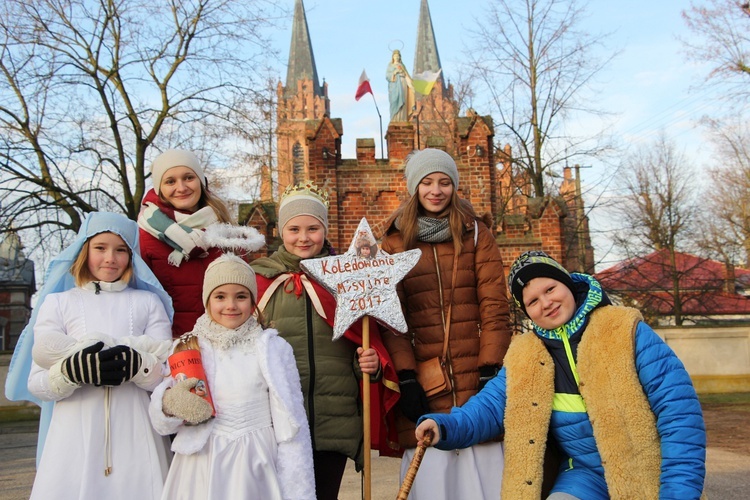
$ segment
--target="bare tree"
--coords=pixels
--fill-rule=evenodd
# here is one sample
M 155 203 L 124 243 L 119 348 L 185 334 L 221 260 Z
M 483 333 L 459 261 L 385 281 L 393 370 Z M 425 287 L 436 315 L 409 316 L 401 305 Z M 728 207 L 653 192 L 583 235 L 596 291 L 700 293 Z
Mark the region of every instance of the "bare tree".
M 706 206 L 702 220 L 700 242 L 703 248 L 728 265 L 741 264 L 750 269 L 750 129 L 745 119 L 741 116 L 734 116 L 722 121 L 714 120 L 706 120 L 716 150 L 715 165 L 709 172 L 711 183 L 705 194 Z
M 750 80 L 750 9 L 746 3 L 735 0 L 706 0 L 700 4 L 692 3 L 689 9 L 683 11 L 683 18 L 693 36 L 683 41 L 689 59 L 710 64 L 711 70 L 707 76 L 707 80 L 716 82 L 731 90 L 730 94 L 734 97 L 741 95 L 746 97 L 750 96 L 748 84 Z
M 486 14 L 476 20 L 475 27 L 470 30 L 473 45 L 468 49 L 469 71 L 489 97 L 500 126 L 499 141 L 511 143 L 513 153 L 512 161 L 532 188 L 532 196 L 543 197 L 547 190 L 545 175 L 559 172 L 566 163 L 582 163 L 584 159 L 594 157 L 610 150 L 604 127 L 598 132 L 580 137 L 573 136 L 565 128 L 569 119 L 586 115 L 604 115 L 591 106 L 590 94 L 595 78 L 615 54 L 602 58 L 598 57 L 597 50 L 603 47 L 608 35 L 592 36 L 580 27 L 586 11 L 576 1 L 558 0 L 496 0 L 491 2 Z
M 217 136 L 222 138 L 233 137 L 244 146 L 231 151 L 225 157 L 226 168 L 219 172 L 214 172 L 211 185 L 220 191 L 232 209 L 233 204 L 261 199 L 262 176 L 266 175 L 266 181 L 272 193 L 276 192 L 276 117 L 278 76 L 268 69 L 256 89 L 249 91 L 244 102 L 238 105 L 237 111 L 243 120 L 216 129 Z
M 208 159 L 228 141 L 215 133 L 223 127 L 241 128 L 248 117 L 246 96 L 250 93 L 256 76 L 254 70 L 267 55 L 268 46 L 264 33 L 276 8 L 271 0 L 200 0 L 164 2 L 91 0 L 6 0 L 0 10 L 0 229 L 35 229 L 47 239 L 49 232 L 62 231 L 58 239 L 65 239 L 64 233 L 78 229 L 84 214 L 97 209 L 119 211 L 135 219 L 146 188 L 147 161 L 159 151 L 172 147 L 191 148 Z
M 615 237 L 617 245 L 629 259 L 640 259 L 656 251 L 660 254 L 666 254 L 659 272 L 644 276 L 644 289 L 653 294 L 662 291 L 669 293 L 674 308 L 673 312 L 677 326 L 682 324 L 681 279 L 686 272 L 679 269 L 676 260 L 677 252 L 690 250 L 692 225 L 695 221 L 697 206 L 692 168 L 686 158 L 665 135 L 661 134 L 651 146 L 639 150 L 626 160 L 625 164 L 620 170 L 623 179 L 618 183 L 625 193 L 616 205 L 615 212 L 622 224 Z M 664 286 L 666 275 L 668 286 Z

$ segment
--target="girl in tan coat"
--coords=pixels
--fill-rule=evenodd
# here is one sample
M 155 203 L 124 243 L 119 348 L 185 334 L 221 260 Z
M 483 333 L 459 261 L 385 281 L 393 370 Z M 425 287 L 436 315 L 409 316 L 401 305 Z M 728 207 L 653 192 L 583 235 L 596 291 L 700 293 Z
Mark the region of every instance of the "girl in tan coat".
M 498 247 L 487 225 L 477 217 L 470 204 L 458 197 L 458 169 L 452 157 L 440 149 L 426 149 L 409 156 L 404 173 L 411 199 L 395 213 L 382 243 L 383 250 L 391 254 L 419 247 L 422 252 L 421 259 L 398 286 L 409 331 L 404 337 L 386 333 L 383 339 L 399 375 L 401 394 L 398 422 L 400 443 L 406 450 L 402 462 L 402 480 L 413 455 L 416 444 L 414 429 L 416 420 L 427 412 L 448 412 L 452 406 L 461 406 L 497 373 L 510 343 L 505 273 Z M 428 449 L 411 490 L 411 499 L 499 498 L 503 463 L 502 442 L 479 444 L 464 450 L 443 451 L 432 448 Z M 419 364 L 437 357 L 443 362 L 450 388 L 429 397 L 417 377 L 427 373 Z

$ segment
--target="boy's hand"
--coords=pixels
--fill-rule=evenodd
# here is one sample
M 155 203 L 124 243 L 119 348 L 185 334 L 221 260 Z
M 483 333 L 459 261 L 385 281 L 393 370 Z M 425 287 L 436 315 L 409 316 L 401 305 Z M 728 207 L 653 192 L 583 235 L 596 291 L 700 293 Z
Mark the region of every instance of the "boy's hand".
M 439 442 L 440 436 L 438 425 L 433 419 L 426 419 L 420 423 L 415 430 L 415 435 L 418 441 L 418 446 L 433 446 Z M 429 435 L 431 437 L 431 441 L 429 444 L 425 442 L 425 438 Z

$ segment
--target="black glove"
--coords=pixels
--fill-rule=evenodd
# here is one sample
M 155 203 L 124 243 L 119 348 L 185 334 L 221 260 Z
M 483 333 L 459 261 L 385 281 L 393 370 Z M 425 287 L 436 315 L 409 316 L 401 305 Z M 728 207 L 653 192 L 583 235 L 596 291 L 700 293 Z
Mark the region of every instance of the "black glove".
M 80 384 L 98 384 L 99 380 L 99 353 L 104 346 L 104 342 L 99 342 L 80 351 L 65 359 L 62 365 L 62 371 L 64 376 L 73 383 Z
M 74 354 L 65 360 L 62 366 L 63 375 L 76 384 L 92 384 L 96 386 L 117 386 L 130 379 L 137 373 L 141 364 L 141 357 L 137 352 L 127 346 L 117 346 L 108 349 L 102 350 L 104 346 L 103 342 L 99 342 Z
M 100 368 L 100 383 L 95 385 L 117 386 L 133 378 L 138 372 L 142 362 L 140 354 L 132 348 L 123 345 L 119 345 L 108 349 L 104 350 L 99 353 Z
M 403 370 L 398 373 L 401 395 L 399 401 L 399 406 L 403 414 L 410 420 L 416 423 L 419 418 L 430 411 L 427 397 L 424 390 L 416 379 L 416 372 L 413 370 Z
M 493 365 L 485 365 L 478 368 L 480 374 L 478 390 L 482 390 L 489 380 L 495 377 L 499 371 L 498 367 Z

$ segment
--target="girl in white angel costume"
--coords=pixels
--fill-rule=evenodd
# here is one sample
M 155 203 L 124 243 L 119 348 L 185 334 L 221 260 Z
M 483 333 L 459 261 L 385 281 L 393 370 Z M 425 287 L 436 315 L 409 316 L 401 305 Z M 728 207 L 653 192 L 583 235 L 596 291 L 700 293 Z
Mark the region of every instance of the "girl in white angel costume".
M 139 255 L 137 224 L 122 215 L 95 211 L 85 219 L 75 241 L 51 262 L 45 282 L 29 325 L 19 338 L 6 385 L 6 393 L 14 398 L 37 402 L 43 406 L 38 451 L 38 468 L 30 498 L 125 499 L 156 499 L 160 497 L 169 464 L 168 442 L 151 428 L 148 415 L 149 393 L 162 379 L 162 369 L 171 345 L 171 301 Z M 27 393 L 20 386 L 25 377 Z
M 171 447 L 175 454 L 164 488 L 163 499 L 315 499 L 315 493 L 310 436 L 297 369 L 291 346 L 272 329 L 263 329 L 256 305 L 257 288 L 255 274 L 247 263 L 235 255 L 225 254 L 210 264 L 205 273 L 202 298 L 207 310 L 197 321 L 193 330 L 175 341 L 174 350 L 198 347 L 216 415 L 212 419 L 212 408 L 206 400 L 191 391 L 199 380 L 195 378 L 178 381 L 168 376 L 152 395 L 150 410 L 153 426 L 162 435 L 177 433 Z

